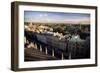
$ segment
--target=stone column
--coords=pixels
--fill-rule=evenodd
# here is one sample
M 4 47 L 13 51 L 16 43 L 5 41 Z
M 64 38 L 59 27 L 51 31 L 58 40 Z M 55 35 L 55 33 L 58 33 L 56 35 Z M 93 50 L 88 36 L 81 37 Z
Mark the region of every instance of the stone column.
M 52 56 L 54 56 L 54 49 L 52 49 Z
M 40 50 L 42 53 L 42 48 L 40 44 Z
M 48 54 L 48 51 L 46 46 L 45 49 L 45 53 Z
M 63 60 L 64 58 L 64 54 L 62 52 L 61 56 L 62 55 L 61 59 Z
M 35 42 L 34 46 L 36 50 L 37 48 L 37 44 Z

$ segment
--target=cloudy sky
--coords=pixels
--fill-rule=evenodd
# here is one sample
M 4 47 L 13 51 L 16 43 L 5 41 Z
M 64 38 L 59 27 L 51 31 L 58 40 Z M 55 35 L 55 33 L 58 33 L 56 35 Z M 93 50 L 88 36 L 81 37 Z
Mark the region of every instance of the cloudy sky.
M 79 23 L 84 24 L 90 24 L 90 14 L 80 13 L 71 13 L 57 12 L 51 12 L 37 11 L 24 11 L 24 18 L 25 22 L 35 22 L 48 23 L 70 23 L 75 24 Z

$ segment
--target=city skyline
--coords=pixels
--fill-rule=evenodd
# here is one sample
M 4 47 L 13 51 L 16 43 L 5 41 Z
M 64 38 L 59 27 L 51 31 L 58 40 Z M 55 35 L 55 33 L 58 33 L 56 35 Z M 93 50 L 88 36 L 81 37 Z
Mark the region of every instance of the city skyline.
M 27 22 L 33 22 L 46 23 L 65 23 L 78 24 L 90 24 L 90 14 L 84 13 L 71 13 L 65 12 L 67 13 L 63 12 L 53 12 L 39 11 L 24 11 L 24 21 Z

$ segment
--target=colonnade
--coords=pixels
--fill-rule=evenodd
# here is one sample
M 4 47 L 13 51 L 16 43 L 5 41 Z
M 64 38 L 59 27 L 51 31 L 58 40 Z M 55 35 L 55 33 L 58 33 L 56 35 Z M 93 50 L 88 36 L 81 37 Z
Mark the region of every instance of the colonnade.
M 54 57 L 56 57 L 55 52 L 58 52 L 53 48 L 48 48 L 48 45 L 45 45 L 43 48 L 43 45 L 39 43 L 33 42 L 34 48 L 40 51 L 46 53 L 44 54 L 48 54 Z M 65 53 L 61 52 L 61 58 L 59 58 L 63 60 L 64 58 L 64 54 Z M 49 54 L 49 51 L 51 51 L 51 54 Z M 57 49 L 57 48 L 56 47 L 56 49 Z M 58 50 L 59 50 L 59 49 L 58 48 Z

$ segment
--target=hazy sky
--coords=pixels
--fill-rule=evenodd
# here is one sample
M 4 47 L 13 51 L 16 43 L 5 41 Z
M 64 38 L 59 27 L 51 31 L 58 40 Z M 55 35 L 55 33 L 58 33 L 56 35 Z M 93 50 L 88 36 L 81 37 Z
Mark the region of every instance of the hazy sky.
M 77 23 L 86 24 L 90 24 L 90 14 L 80 13 L 71 13 L 57 12 L 52 12 L 38 11 L 24 11 L 24 18 L 25 22 L 35 22 L 48 23 L 74 23 L 72 24 Z

